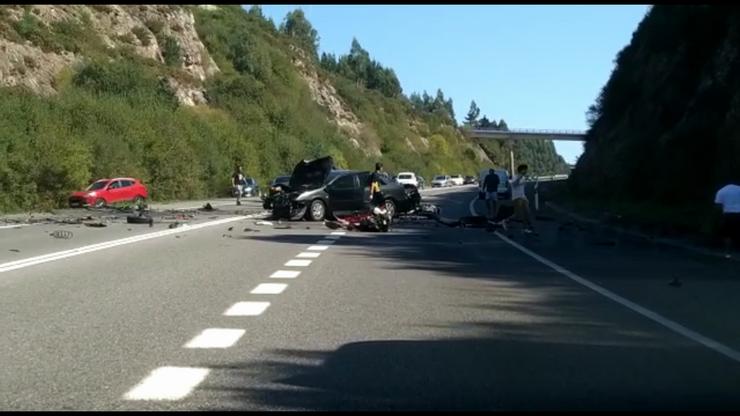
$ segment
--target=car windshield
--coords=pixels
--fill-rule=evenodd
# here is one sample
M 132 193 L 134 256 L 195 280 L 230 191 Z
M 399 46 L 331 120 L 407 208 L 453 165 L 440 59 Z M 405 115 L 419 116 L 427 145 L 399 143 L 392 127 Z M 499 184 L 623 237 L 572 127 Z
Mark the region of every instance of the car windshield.
M 106 180 L 100 180 L 102 181 L 97 181 L 87 187 L 86 191 L 94 191 L 102 189 L 110 182 Z
M 412 179 L 412 176 L 409 174 L 400 174 L 402 175 L 398 175 L 398 179 Z
M 433 179 L 436 180 L 444 180 L 445 178 L 445 176 L 437 176 Z
M 281 185 L 286 185 L 289 183 L 290 177 L 291 176 L 282 176 L 277 178 L 276 177 L 272 184 L 272 185 L 283 184 Z

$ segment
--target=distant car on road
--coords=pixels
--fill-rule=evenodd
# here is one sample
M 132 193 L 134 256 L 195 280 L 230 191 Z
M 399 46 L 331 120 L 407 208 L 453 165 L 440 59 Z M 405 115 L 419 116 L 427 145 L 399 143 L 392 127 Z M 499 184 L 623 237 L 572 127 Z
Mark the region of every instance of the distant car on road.
M 450 176 L 448 175 L 438 175 L 433 178 L 431 184 L 433 188 L 438 187 L 443 187 L 452 186 L 452 182 L 450 180 Z
M 96 181 L 90 185 L 83 191 L 73 192 L 69 198 L 69 203 L 70 207 L 74 207 L 91 206 L 99 208 L 118 202 L 130 201 L 138 205 L 144 202 L 148 195 L 147 187 L 138 179 L 123 177 L 125 178 L 101 179 Z
M 463 184 L 475 184 L 477 183 L 477 179 L 473 176 L 466 176 L 465 175 Z
M 257 182 L 254 178 L 247 177 L 241 182 L 242 188 L 242 193 L 241 197 L 250 197 L 255 196 L 259 194 L 259 190 Z M 232 195 L 235 196 L 237 192 L 235 186 L 232 190 Z
M 452 185 L 455 185 L 460 186 L 464 184 L 464 181 L 462 175 L 456 174 L 458 175 L 452 175 L 450 176 L 450 180 L 452 183 Z
M 415 187 L 419 188 L 419 181 L 415 173 L 411 172 L 400 172 L 395 178 L 398 183 L 402 185 L 412 185 Z

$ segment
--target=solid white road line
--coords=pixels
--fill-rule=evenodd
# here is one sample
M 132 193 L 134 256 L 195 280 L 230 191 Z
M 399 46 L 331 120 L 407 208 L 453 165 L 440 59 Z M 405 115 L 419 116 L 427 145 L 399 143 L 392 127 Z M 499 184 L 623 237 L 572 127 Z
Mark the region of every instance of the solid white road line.
M 275 283 L 261 283 L 250 292 L 252 294 L 279 294 L 283 292 L 287 286 L 287 284 Z
M 344 231 L 335 231 L 329 234 L 332 235 L 337 235 L 342 236 L 346 234 L 346 232 Z
M 0 229 L 10 229 L 33 225 L 31 224 L 27 224 L 23 223 L 25 224 L 20 224 L 6 225 L 0 226 Z
M 312 251 L 324 251 L 328 249 L 329 247 L 326 245 L 313 245 L 309 247 L 308 246 L 307 250 Z
M 321 253 L 319 252 L 301 252 L 295 257 L 300 258 L 317 258 L 319 257 Z
M 552 262 L 522 246 L 496 231 L 494 234 L 504 241 L 541 263 L 562 274 L 570 279 L 651 320 L 681 335 L 705 346 L 735 361 L 740 362 L 740 352 L 694 331 L 680 324 L 614 293 Z M 471 214 L 475 216 L 474 203 L 474 198 L 469 205 Z
M 124 399 L 129 400 L 178 400 L 185 397 L 199 384 L 203 381 L 208 374 L 210 370 L 206 368 L 178 367 L 161 367 L 152 371 L 149 376 L 127 393 L 125 394 Z
M 198 335 L 186 344 L 185 343 L 184 348 L 227 348 L 233 346 L 243 335 L 245 333 L 244 329 L 209 328 L 204 330 Z
M 259 316 L 270 306 L 270 302 L 256 302 L 246 301 L 244 302 L 239 302 L 231 306 L 223 315 L 226 316 Z
M 0 273 L 6 272 L 35 265 L 62 259 L 101 250 L 146 240 L 200 229 L 228 223 L 249 218 L 251 216 L 236 216 L 192 225 L 129 237 L 58 252 L 28 258 L 0 264 Z
M 313 260 L 291 260 L 285 263 L 286 268 L 287 267 L 306 267 L 310 265 L 312 261 Z
M 279 270 L 270 275 L 270 278 L 291 278 L 289 279 L 295 278 L 299 276 L 301 272 L 300 271 L 286 270 Z

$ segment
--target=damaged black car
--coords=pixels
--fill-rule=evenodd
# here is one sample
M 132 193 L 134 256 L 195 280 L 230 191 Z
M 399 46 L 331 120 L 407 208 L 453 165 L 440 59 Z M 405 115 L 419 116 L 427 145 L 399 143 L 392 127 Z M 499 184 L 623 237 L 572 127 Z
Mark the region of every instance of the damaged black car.
M 270 203 L 274 218 L 289 218 L 293 220 L 307 219 L 313 221 L 318 221 L 337 216 L 369 211 L 369 187 L 370 171 L 334 170 L 333 159 L 329 156 L 318 159 L 299 162 L 294 169 L 287 186 L 283 186 L 282 190 L 272 195 Z M 385 198 L 386 208 L 394 215 L 411 211 L 417 209 L 421 201 L 420 193 L 414 187 L 406 188 L 387 177 L 381 177 L 381 191 Z

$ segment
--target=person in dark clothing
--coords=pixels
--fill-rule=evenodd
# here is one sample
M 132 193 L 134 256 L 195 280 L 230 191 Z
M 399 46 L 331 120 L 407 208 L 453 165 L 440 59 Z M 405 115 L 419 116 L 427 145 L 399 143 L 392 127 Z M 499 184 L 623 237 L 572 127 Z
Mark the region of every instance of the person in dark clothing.
M 233 175 L 232 176 L 232 184 L 235 190 L 236 196 L 236 205 L 242 205 L 240 200 L 242 195 L 243 189 L 243 183 L 245 179 L 241 166 L 237 166 Z
M 495 221 L 498 215 L 498 188 L 500 184 L 500 179 L 493 169 L 489 169 L 489 173 L 486 176 L 483 183 L 483 190 L 485 193 L 486 204 L 488 209 L 488 216 L 491 221 Z

